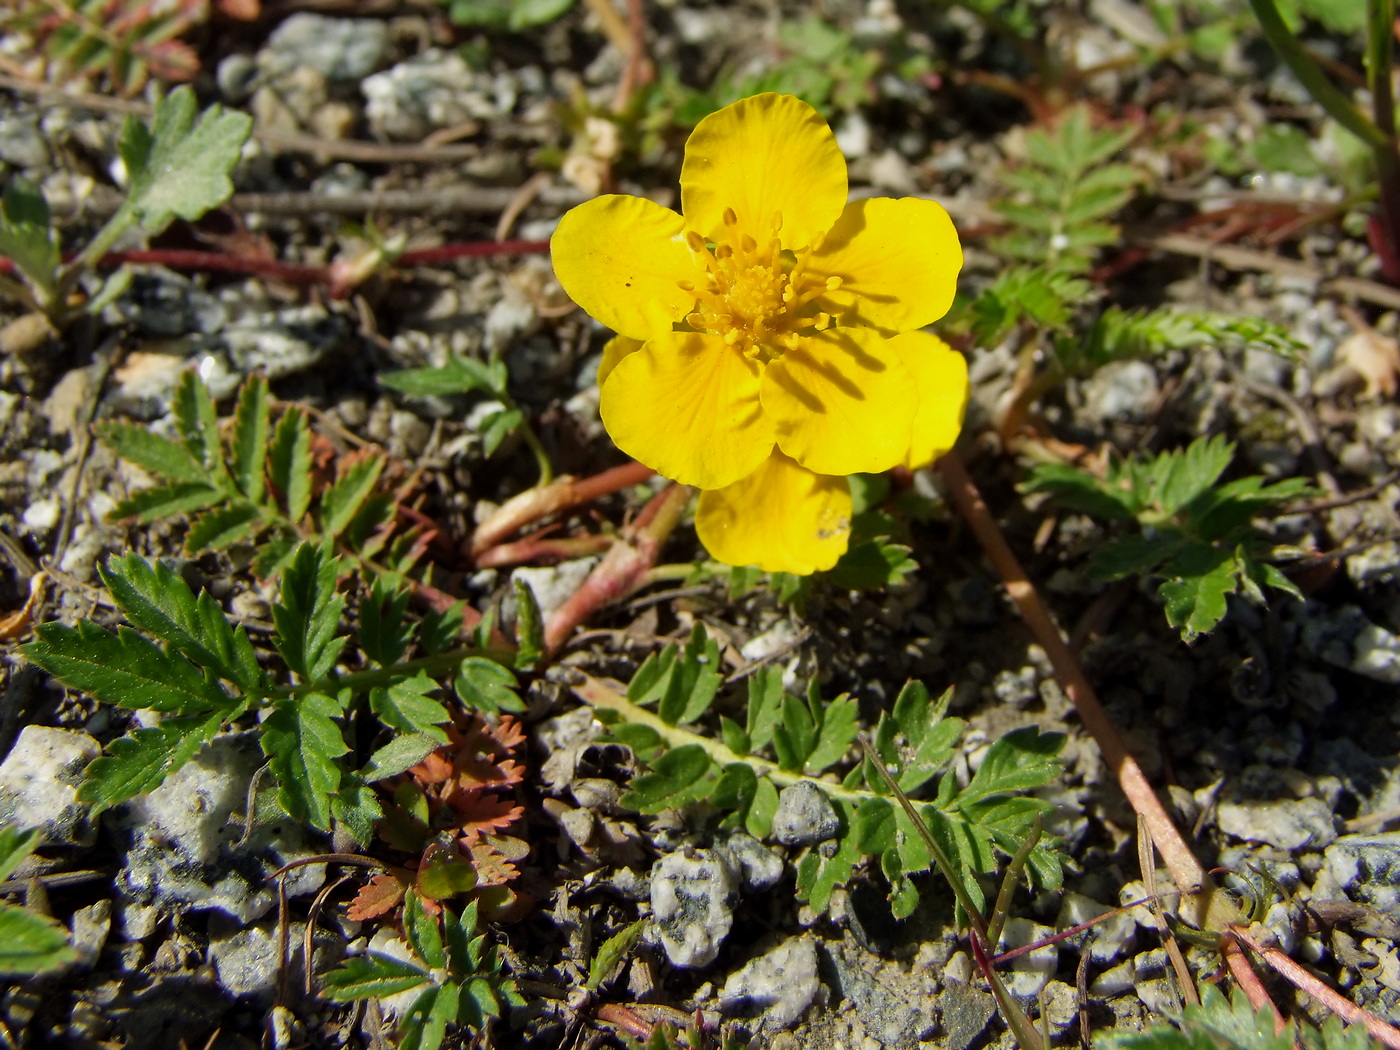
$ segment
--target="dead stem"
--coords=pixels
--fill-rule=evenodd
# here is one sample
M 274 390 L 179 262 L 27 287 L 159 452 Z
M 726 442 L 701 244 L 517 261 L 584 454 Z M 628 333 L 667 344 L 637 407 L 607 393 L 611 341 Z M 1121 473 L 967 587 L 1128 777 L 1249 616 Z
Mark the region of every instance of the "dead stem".
M 1220 950 L 1226 964 L 1240 989 L 1244 992 L 1256 1012 L 1267 1008 L 1273 1016 L 1275 1034 L 1283 1033 L 1287 1023 L 1263 985 L 1240 944 L 1234 937 L 1227 935 L 1221 938 Z
M 937 464 L 948 488 L 949 496 L 972 529 L 1039 644 L 1044 648 L 1057 676 L 1133 808 L 1142 816 L 1150 835 L 1179 889 L 1195 901 L 1196 913 L 1192 918 L 1198 927 L 1220 929 L 1239 918 L 1236 907 L 1220 894 L 1159 800 L 1139 765 L 1129 752 L 1114 724 L 1108 717 L 1081 668 L 1001 532 L 956 452 L 949 452 Z

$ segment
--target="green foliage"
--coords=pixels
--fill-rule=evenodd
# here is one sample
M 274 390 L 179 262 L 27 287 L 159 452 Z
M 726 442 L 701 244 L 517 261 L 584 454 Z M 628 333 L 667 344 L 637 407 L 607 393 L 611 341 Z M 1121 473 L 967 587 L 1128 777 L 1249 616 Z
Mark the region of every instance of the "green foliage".
M 133 555 L 111 559 L 100 571 L 116 605 L 130 625 L 110 631 L 88 620 L 72 626 L 54 622 L 38 625 L 25 656 L 66 685 L 103 702 L 161 713 L 158 725 L 132 729 L 90 764 L 79 796 L 100 810 L 155 788 L 188 761 L 226 725 L 257 709 L 262 747 L 276 781 L 276 802 L 290 815 L 325 831 L 337 820 L 366 842 L 381 811 L 368 784 L 403 771 L 446 742 L 449 711 L 430 695 L 440 689 L 433 675 L 453 672 L 472 650 L 438 651 L 417 661 L 391 662 L 350 677 L 334 669 L 351 637 L 339 626 L 346 603 L 337 586 L 343 565 L 324 540 L 319 546 L 304 542 L 291 550 L 272 613 L 275 630 L 271 641 L 294 684 L 282 685 L 259 662 L 243 627 L 233 625 L 206 591 L 196 596 L 182 578 L 168 568 Z M 382 576 L 371 589 L 373 627 L 364 637 L 368 652 L 397 661 L 422 634 L 406 621 L 406 595 Z M 356 770 L 346 740 L 345 724 L 361 699 L 385 727 L 396 732 Z
M 1003 170 L 1000 177 L 1010 195 L 993 206 L 1013 226 L 1011 231 L 993 240 L 992 249 L 1009 259 L 1037 263 L 1059 272 L 1074 273 L 1088 269 L 1099 248 L 1118 239 L 1118 228 L 1106 220 L 1123 208 L 1145 180 L 1143 173 L 1131 165 L 1111 161 L 1136 135 L 1135 129 L 1114 130 L 1093 128 L 1089 108 L 1081 104 L 1066 112 L 1052 128 L 1035 128 L 1026 135 L 1024 162 Z
M 562 16 L 572 8 L 574 0 L 441 0 L 448 8 L 449 19 L 456 25 L 508 30 L 517 32 L 548 23 Z
M 929 870 L 934 859 L 873 768 L 849 759 L 859 728 L 857 702 L 845 695 L 824 703 L 814 682 L 803 699 L 784 692 L 781 671 L 766 667 L 749 678 L 745 725 L 718 715 L 720 742 L 687 728 L 709 713 L 719 697 L 718 649 L 698 626 L 684 649 L 672 644 L 638 668 L 625 698 L 589 691 L 613 737 L 633 749 L 641 769 L 621 803 L 646 814 L 700 804 L 721 814 L 720 827 L 743 828 L 758 838 L 769 834 L 781 789 L 804 780 L 828 796 L 840 824 L 835 843 L 807 851 L 798 862 L 797 895 L 820 912 L 866 857 L 876 857 L 890 883 L 894 914 L 907 917 L 919 903 L 919 893 L 910 876 Z M 874 737 L 881 759 L 896 769 L 900 787 L 912 796 L 927 792 L 932 798 L 915 806 L 954 864 L 956 874 L 979 904 L 986 902 L 977 879 L 996 870 L 998 852 L 1012 856 L 1025 840 L 1036 817 L 1051 807 L 1024 793 L 1049 783 L 1060 770 L 1056 757 L 1064 737 L 1021 729 L 993 743 L 972 782 L 960 790 L 950 768 L 964 723 L 946 715 L 947 695 L 934 703 L 922 685 L 911 682 L 877 725 Z M 1032 849 L 1028 865 L 1038 886 L 1058 886 L 1062 871 L 1052 843 Z M 842 767 L 848 768 L 840 785 L 819 776 Z
M 29 975 L 62 966 L 76 959 L 76 953 L 68 943 L 66 931 L 52 919 L 0 900 L 0 975 Z M 38 830 L 21 830 L 12 826 L 0 826 L 0 881 L 7 879 L 38 844 Z
M 189 81 L 201 67 L 195 50 L 176 38 L 208 18 L 209 0 L 176 0 L 172 3 L 134 3 L 122 0 L 31 0 L 17 4 L 12 12 L 0 15 L 0 32 L 28 34 L 48 62 L 50 78 L 58 80 L 104 78 L 111 89 L 124 96 L 139 93 L 150 77 L 172 81 Z
M 1276 1032 L 1273 1014 L 1265 1007 L 1256 1011 L 1242 991 L 1234 989 L 1229 999 L 1215 984 L 1202 984 L 1200 1005 L 1189 1005 L 1184 1008 L 1179 1025 L 1159 1024 L 1141 1032 L 1108 1034 L 1102 1043 L 1106 1050 L 1291 1050 L 1298 1045 L 1310 1050 L 1373 1050 L 1381 1045 L 1359 1024 L 1346 1027 L 1338 1017 L 1331 1017 L 1320 1030 L 1304 1027 L 1292 1022 Z
M 232 426 L 225 440 L 210 393 L 193 371 L 182 374 L 174 400 L 176 427 L 172 437 L 165 437 L 144 426 L 109 421 L 98 427 L 99 438 L 117 453 L 157 478 L 155 486 L 136 492 L 113 509 L 110 518 L 143 524 L 180 514 L 193 514 L 184 548 L 190 554 L 224 549 L 239 543 L 257 543 L 253 572 L 267 579 L 282 573 L 301 538 L 341 544 L 361 566 L 386 548 L 394 514 L 391 496 L 378 490 L 385 461 L 381 454 L 345 457 L 340 476 L 316 497 L 313 479 L 312 434 L 304 411 L 289 408 L 273 428 L 267 380 L 252 375 L 239 392 Z M 410 532 L 391 549 L 391 569 L 408 572 L 417 556 Z M 317 512 L 310 523 L 305 520 L 313 507 Z
M 647 919 L 641 919 L 629 925 L 605 941 L 599 948 L 590 964 L 588 976 L 584 987 L 590 991 L 596 991 L 614 974 L 633 947 L 638 943 L 648 924 Z
M 1263 605 L 1265 586 L 1298 596 L 1297 587 L 1268 560 L 1275 551 L 1250 522 L 1272 507 L 1313 493 L 1305 478 L 1292 478 L 1270 484 L 1257 475 L 1217 485 L 1234 456 L 1234 446 L 1220 438 L 1195 440 L 1188 448 L 1147 458 L 1112 459 L 1103 479 L 1061 463 L 1036 466 L 1023 489 L 1050 493 L 1065 507 L 1111 522 L 1135 522 L 1141 531 L 1110 541 L 1092 558 L 1090 570 L 1106 580 L 1149 574 L 1162 578 L 1157 592 L 1165 600 L 1167 620 L 1188 642 L 1213 629 L 1225 614 L 1227 595 L 1238 593 Z
M 417 894 L 410 890 L 404 900 L 403 929 L 411 958 L 406 961 L 375 954 L 354 957 L 323 976 L 324 995 L 333 1001 L 347 1002 L 419 991 L 399 1024 L 403 1038 L 399 1046 L 416 1050 L 438 1050 L 450 1025 L 479 1032 L 508 1005 L 524 1005 L 513 980 L 503 975 L 501 963 L 484 933 L 478 933 L 477 901 L 470 902 L 458 916 L 444 906 L 439 917 L 428 914 Z
M 37 189 L 17 179 L 7 186 L 0 223 L 0 251 L 12 258 L 28 286 L 24 296 L 56 322 L 68 319 L 67 296 L 83 273 L 90 271 L 123 233 L 137 225 L 150 234 L 159 233 L 176 217 L 192 221 L 225 202 L 234 190 L 229 177 L 251 130 L 251 118 L 242 113 L 226 112 L 217 104 L 199 114 L 193 90 L 184 85 L 157 102 L 150 126 L 128 115 L 119 135 L 118 150 L 127 174 L 127 198 L 88 245 L 68 264 L 60 263 L 57 235 L 51 224 L 47 206 Z M 129 280 L 129 271 L 121 270 L 109 278 L 103 291 L 87 304 L 90 310 L 111 299 Z

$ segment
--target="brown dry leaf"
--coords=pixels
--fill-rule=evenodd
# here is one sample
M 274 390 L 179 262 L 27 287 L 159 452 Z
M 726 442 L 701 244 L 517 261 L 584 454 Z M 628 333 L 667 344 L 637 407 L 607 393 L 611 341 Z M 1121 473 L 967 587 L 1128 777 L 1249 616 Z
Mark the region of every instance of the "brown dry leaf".
M 347 913 L 348 918 L 355 921 L 362 921 L 384 915 L 399 905 L 413 880 L 413 874 L 406 869 L 396 868 L 375 876 L 361 888 L 350 904 Z
M 478 841 L 482 835 L 503 829 L 522 817 L 524 813 L 523 807 L 501 798 L 473 793 L 457 793 L 445 799 L 455 815 L 454 825 L 462 843 L 469 846 Z
M 0 641 L 8 641 L 20 636 L 30 628 L 34 609 L 42 599 L 47 581 L 46 572 L 40 571 L 30 578 L 29 595 L 22 609 L 0 616 Z
M 1343 341 L 1337 351 L 1337 357 L 1359 375 L 1365 384 L 1365 396 L 1393 397 L 1397 390 L 1397 378 L 1400 374 L 1400 343 L 1368 326 L 1359 329 Z
M 469 849 L 476 874 L 478 888 L 483 888 L 504 885 L 518 878 L 519 873 L 506 857 L 491 846 L 483 842 L 478 842 L 470 845 Z
M 261 5 L 260 0 L 217 0 L 217 8 L 224 15 L 235 20 L 250 22 L 256 21 L 261 15 Z

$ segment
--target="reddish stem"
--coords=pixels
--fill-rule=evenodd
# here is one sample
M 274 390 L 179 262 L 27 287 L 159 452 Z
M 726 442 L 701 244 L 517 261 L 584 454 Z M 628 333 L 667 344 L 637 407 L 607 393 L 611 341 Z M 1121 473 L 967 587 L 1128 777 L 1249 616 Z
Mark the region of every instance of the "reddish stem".
M 1047 654 L 1056 675 L 1119 782 L 1130 803 L 1144 821 L 1179 890 L 1198 899 L 1198 925 L 1206 926 L 1206 913 L 1213 908 L 1231 911 L 1227 902 L 1217 894 L 1204 869 L 1166 811 L 1099 700 L 1048 611 L 1001 532 L 957 454 L 950 452 L 937 463 L 952 499 L 978 539 L 1035 638 Z M 1225 921 L 1212 924 L 1221 929 Z
M 636 461 L 581 480 L 566 475 L 556 479 L 548 485 L 527 490 L 509 500 L 475 530 L 469 551 L 473 559 L 479 559 L 484 552 L 527 524 L 568 508 L 588 503 L 602 496 L 645 481 L 655 472 Z
M 574 537 L 553 538 L 536 533 L 521 540 L 491 547 L 475 560 L 478 568 L 496 568 L 532 562 L 551 562 L 586 556 L 608 549 L 616 537 L 597 534 Z
M 1268 993 L 1258 975 L 1254 970 L 1238 940 L 1231 936 L 1227 935 L 1221 938 L 1220 948 L 1222 956 L 1237 984 L 1249 1000 L 1256 1012 L 1266 1008 L 1271 1012 L 1274 1018 L 1274 1030 L 1277 1035 L 1285 1030 L 1287 1023 Z
M 673 483 L 652 499 L 633 524 L 612 547 L 579 589 L 550 617 L 545 629 L 545 645 L 549 653 L 554 654 L 574 630 L 598 609 L 629 594 L 644 582 L 647 574 L 654 565 L 662 545 L 678 523 L 689 498 L 690 490 L 686 487 Z
M 1256 954 L 1268 965 L 1297 988 L 1314 998 L 1348 1024 L 1362 1023 L 1372 1036 L 1392 1050 L 1400 1050 L 1400 1030 L 1354 1004 L 1292 959 L 1277 947 L 1260 945 L 1243 927 L 1231 925 L 1228 935 Z

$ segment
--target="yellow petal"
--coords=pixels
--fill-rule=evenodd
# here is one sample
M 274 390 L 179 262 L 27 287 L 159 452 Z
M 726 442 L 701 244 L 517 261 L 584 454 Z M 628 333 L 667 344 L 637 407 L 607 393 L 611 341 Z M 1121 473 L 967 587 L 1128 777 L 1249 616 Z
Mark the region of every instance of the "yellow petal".
M 699 538 L 713 557 L 730 565 L 753 565 L 765 571 L 804 574 L 832 568 L 848 546 L 852 503 L 846 478 L 819 475 L 807 470 L 776 450 L 754 473 L 725 488 L 701 492 L 695 521 Z
M 922 327 L 941 317 L 951 305 L 963 257 L 957 234 L 945 210 L 936 202 L 914 198 L 876 198 L 852 202 L 846 207 L 817 252 L 808 257 L 808 272 L 814 275 L 841 278 L 840 288 L 817 299 L 820 308 L 836 316 L 840 325 L 867 325 L 900 332 Z
M 551 253 L 555 274 L 567 294 L 593 318 L 620 333 L 641 340 L 671 330 L 672 323 L 687 315 L 696 297 L 682 288 L 679 282 L 699 280 L 702 273 L 683 237 L 684 221 L 681 216 L 646 199 L 632 196 L 610 195 L 592 199 L 570 210 L 561 220 L 551 240 Z
M 904 364 L 914 376 L 919 391 L 919 406 L 913 422 L 911 447 L 903 465 L 913 469 L 929 464 L 952 448 L 960 432 L 969 396 L 968 370 L 965 358 L 936 336 L 922 331 L 912 331 L 892 338 L 888 344 L 897 350 Z
M 918 390 L 899 353 L 877 331 L 858 329 L 834 329 L 800 341 L 796 349 L 788 350 L 765 368 L 761 390 L 763 410 L 773 418 L 778 443 L 782 451 L 816 473 L 838 475 L 882 471 L 903 462 L 910 446 L 911 430 L 918 403 Z
M 619 362 L 628 355 L 640 349 L 645 344 L 641 341 L 624 335 L 617 335 L 604 346 L 601 359 L 598 365 L 596 383 L 601 387 Z
M 725 240 L 723 216 L 727 208 L 737 213 L 740 233 L 749 233 L 762 246 L 772 234 L 772 216 L 781 214 L 780 242 L 783 248 L 806 247 L 835 222 L 846 202 L 848 190 L 846 164 L 829 126 L 815 109 L 793 96 L 765 93 L 740 100 L 702 119 L 686 144 L 681 176 L 682 209 L 687 225 L 711 241 Z
M 759 395 L 760 367 L 717 336 L 693 333 L 669 333 L 647 342 L 641 349 L 624 357 L 611 372 L 602 388 L 600 409 L 603 421 L 614 442 L 623 451 L 668 478 L 702 488 L 722 488 L 753 472 L 768 456 L 774 445 L 773 423 L 761 410 Z

